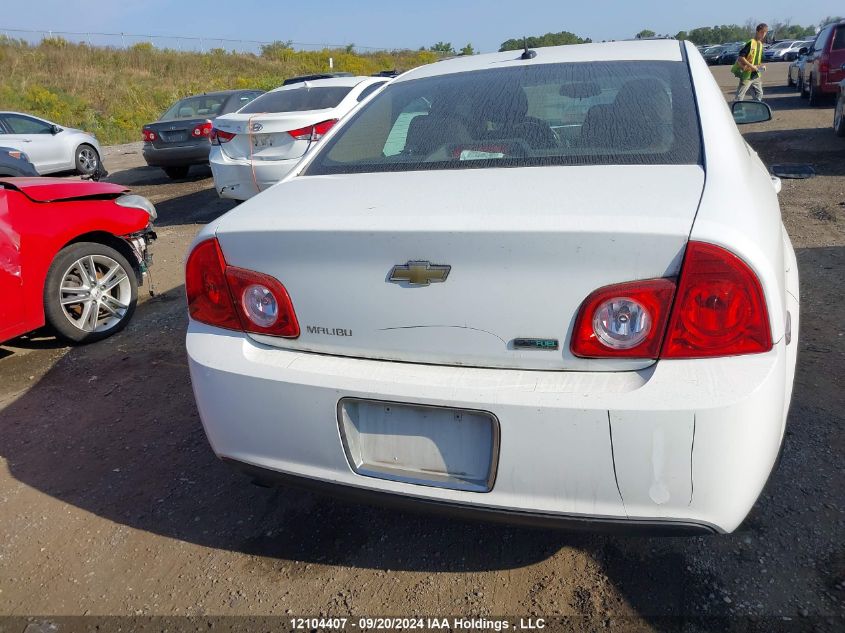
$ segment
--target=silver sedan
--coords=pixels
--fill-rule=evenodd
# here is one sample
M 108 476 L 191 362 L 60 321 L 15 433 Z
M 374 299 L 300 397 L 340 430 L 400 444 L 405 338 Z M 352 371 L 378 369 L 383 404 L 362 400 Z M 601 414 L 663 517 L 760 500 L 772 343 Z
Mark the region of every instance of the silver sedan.
M 63 127 L 52 122 L 31 115 L 15 112 L 0 112 L 0 145 L 25 152 L 40 175 L 71 170 L 83 175 L 94 174 L 100 164 L 100 149 L 98 141 L 92 134 L 76 129 Z

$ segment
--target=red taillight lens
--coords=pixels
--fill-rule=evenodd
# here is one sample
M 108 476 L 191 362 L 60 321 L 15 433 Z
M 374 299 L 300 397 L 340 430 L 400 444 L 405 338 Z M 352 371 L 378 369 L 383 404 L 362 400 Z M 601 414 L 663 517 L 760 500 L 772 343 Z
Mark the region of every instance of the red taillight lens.
M 156 133 L 150 129 L 144 128 L 142 130 L 143 140 L 146 142 L 153 142 L 157 137 Z
M 658 358 L 675 289 L 675 283 L 669 279 L 653 279 L 609 286 L 595 291 L 583 301 L 573 331 L 570 348 L 575 356 L 597 358 L 617 357 L 638 358 Z
M 757 277 L 745 262 L 725 249 L 708 243 L 690 242 L 687 247 L 676 297 L 661 358 L 693 358 L 736 355 L 765 352 L 772 348 L 771 332 L 763 290 Z
M 207 137 L 211 135 L 212 125 L 211 121 L 207 121 L 197 125 L 193 128 L 192 132 L 192 136 L 196 138 L 203 137 Z
M 196 246 L 189 256 L 186 266 L 186 291 L 190 317 L 198 321 L 223 328 L 239 330 L 241 325 L 236 313 L 225 277 L 225 261 L 216 239 L 209 239 Z
M 186 266 L 186 290 L 190 316 L 197 321 L 223 328 L 290 338 L 298 337 L 300 332 L 298 322 L 289 295 L 282 284 L 270 276 L 248 270 L 227 265 L 216 239 L 212 238 L 197 245 L 189 256 Z
M 321 122 L 315 125 L 289 131 L 288 134 L 297 140 L 318 140 L 331 129 L 338 120 L 336 119 L 332 119 Z
M 252 271 L 229 266 L 226 270 L 226 278 L 237 307 L 244 331 L 290 338 L 298 337 L 300 333 L 298 322 L 289 296 L 283 285 L 273 277 Z
M 235 133 L 231 133 L 220 130 L 212 127 L 209 134 L 210 140 L 213 145 L 219 145 L 231 141 L 236 135 Z

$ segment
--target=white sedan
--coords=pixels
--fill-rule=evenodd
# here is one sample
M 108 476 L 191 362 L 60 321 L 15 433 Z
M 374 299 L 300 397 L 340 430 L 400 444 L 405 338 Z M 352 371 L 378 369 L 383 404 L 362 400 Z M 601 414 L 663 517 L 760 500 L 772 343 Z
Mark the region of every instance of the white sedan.
M 211 132 L 212 146 L 209 157 L 215 188 L 220 197 L 241 200 L 245 200 L 277 183 L 288 174 L 307 151 L 343 116 L 391 80 L 386 78 L 351 76 L 298 82 L 263 94 L 237 112 L 218 117 Z
M 190 321 L 186 345 L 195 395 L 207 436 L 217 455 L 258 476 L 423 506 L 575 526 L 660 530 L 684 534 L 732 532 L 743 521 L 763 489 L 782 446 L 795 369 L 799 312 L 797 262 L 778 209 L 778 184 L 739 133 L 733 115 L 701 55 L 687 42 L 656 40 L 577 45 L 456 58 L 409 71 L 349 115 L 284 181 L 205 227 L 194 244 L 185 268 Z M 765 103 L 734 104 L 735 120 L 754 123 L 772 117 Z
M 100 164 L 100 146 L 95 136 L 77 129 L 64 127 L 50 121 L 26 114 L 15 112 L 0 112 L 0 145 L 25 152 L 40 175 L 72 170 L 82 175 L 94 174 Z

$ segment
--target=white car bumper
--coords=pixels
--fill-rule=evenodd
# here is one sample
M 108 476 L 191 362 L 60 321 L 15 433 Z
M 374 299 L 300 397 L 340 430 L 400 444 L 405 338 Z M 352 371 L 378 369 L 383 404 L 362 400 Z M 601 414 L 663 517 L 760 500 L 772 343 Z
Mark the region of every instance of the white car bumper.
M 718 359 L 661 361 L 645 371 L 600 373 L 528 371 L 419 365 L 287 351 L 258 344 L 244 334 L 222 330 L 191 321 L 187 337 L 189 365 L 199 411 L 210 442 L 218 456 L 268 472 L 297 477 L 350 490 L 390 493 L 395 497 L 465 508 L 557 520 L 570 524 L 583 520 L 617 524 L 633 529 L 643 524 L 689 531 L 731 532 L 741 523 L 757 499 L 775 463 L 782 441 L 793 373 L 783 339 L 767 354 Z M 487 411 L 497 417 L 500 431 L 495 483 L 489 492 L 446 489 L 360 475 L 351 468 L 339 429 L 338 406 L 343 397 Z
M 253 161 L 231 158 L 221 151 L 220 146 L 213 146 L 209 156 L 209 162 L 212 171 L 215 189 L 220 197 L 239 200 L 246 200 L 277 183 L 289 173 L 299 163 L 300 158 L 274 161 Z

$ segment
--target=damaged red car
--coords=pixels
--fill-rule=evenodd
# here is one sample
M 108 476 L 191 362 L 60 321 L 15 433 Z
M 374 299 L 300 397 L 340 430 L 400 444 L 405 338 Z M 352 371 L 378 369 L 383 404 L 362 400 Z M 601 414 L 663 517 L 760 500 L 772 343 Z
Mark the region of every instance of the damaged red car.
M 156 236 L 153 228 L 156 212 L 154 205 L 144 197 L 132 194 L 125 187 L 111 183 L 44 178 L 0 178 L 0 332 L 0 343 L 47 325 L 62 339 L 75 343 L 87 343 L 102 339 L 123 329 L 132 317 L 136 305 L 139 286 L 145 282 L 151 260 L 148 248 Z

